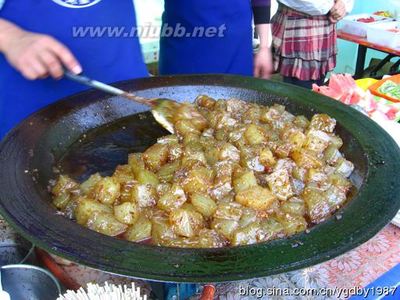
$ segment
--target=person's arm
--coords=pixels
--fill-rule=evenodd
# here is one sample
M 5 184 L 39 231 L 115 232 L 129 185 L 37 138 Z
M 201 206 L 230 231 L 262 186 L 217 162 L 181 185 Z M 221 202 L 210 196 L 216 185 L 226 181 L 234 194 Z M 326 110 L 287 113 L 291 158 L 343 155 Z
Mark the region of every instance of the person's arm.
M 256 31 L 259 37 L 260 44 L 258 51 L 255 55 L 254 60 L 254 76 L 257 77 L 266 79 L 270 78 L 273 68 L 272 58 L 269 39 L 270 35 L 270 0 L 252 0 L 253 13 Z
M 50 75 L 55 78 L 59 78 L 63 76 L 63 66 L 75 73 L 80 73 L 82 69 L 79 63 L 67 47 L 50 36 L 29 32 L 6 20 L 0 18 L 0 52 L 4 54 L 9 63 L 27 78 L 32 80 L 46 77 Z

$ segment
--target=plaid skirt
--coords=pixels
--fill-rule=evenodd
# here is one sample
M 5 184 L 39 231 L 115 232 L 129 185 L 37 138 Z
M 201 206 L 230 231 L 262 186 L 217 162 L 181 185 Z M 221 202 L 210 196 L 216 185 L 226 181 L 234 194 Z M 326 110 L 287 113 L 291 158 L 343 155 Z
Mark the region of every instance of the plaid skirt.
M 276 70 L 286 77 L 294 77 L 304 81 L 313 80 L 317 80 L 323 77 L 336 66 L 337 44 L 336 26 L 330 22 L 328 16 L 311 16 L 298 12 L 286 7 L 281 6 L 271 21 L 272 27 L 274 58 L 274 65 Z

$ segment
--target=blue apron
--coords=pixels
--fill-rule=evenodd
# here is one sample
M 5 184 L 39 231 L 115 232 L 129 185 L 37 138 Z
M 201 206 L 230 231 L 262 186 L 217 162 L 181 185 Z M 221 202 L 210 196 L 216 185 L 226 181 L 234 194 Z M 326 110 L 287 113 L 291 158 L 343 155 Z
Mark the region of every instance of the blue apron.
M 132 0 L 83 0 L 78 1 L 64 0 L 7 0 L 0 12 L 0 17 L 15 23 L 26 30 L 51 35 L 66 45 L 78 59 L 87 75 L 109 83 L 134 78 L 147 76 L 148 72 L 144 63 L 138 39 L 124 35 L 120 38 L 104 35 L 100 37 L 73 37 L 73 29 L 81 26 L 105 28 L 112 27 L 125 28 L 128 33 L 136 24 L 135 14 Z M 0 138 L 15 125 L 32 113 L 45 106 L 59 99 L 86 89 L 84 87 L 64 79 L 57 81 L 50 78 L 44 80 L 28 81 L 7 63 L 4 56 L 0 54 Z
M 252 75 L 253 69 L 252 30 L 251 24 L 252 20 L 252 12 L 250 0 L 165 0 L 165 8 L 163 16 L 164 35 L 160 42 L 160 57 L 159 68 L 160 74 L 220 73 L 229 74 Z M 218 29 L 224 25 L 226 29 L 223 36 L 205 37 L 186 37 L 186 35 L 192 33 L 196 26 L 202 26 L 206 29 L 211 26 Z M 186 29 L 185 37 L 170 36 L 166 26 L 173 28 L 182 27 Z M 175 34 L 182 35 L 177 30 Z

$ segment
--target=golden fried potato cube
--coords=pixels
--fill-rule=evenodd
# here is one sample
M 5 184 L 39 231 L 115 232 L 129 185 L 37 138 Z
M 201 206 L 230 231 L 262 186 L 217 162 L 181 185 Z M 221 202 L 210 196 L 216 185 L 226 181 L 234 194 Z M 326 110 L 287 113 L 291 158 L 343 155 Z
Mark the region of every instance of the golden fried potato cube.
M 133 153 L 128 155 L 128 164 L 131 168 L 135 176 L 137 176 L 138 172 L 141 170 L 145 169 L 145 165 L 143 160 L 142 158 L 142 154 L 140 153 Z
M 192 133 L 199 135 L 202 133 L 195 127 L 195 126 L 191 120 L 180 120 L 175 123 L 175 131 L 181 136 L 185 136 Z
M 294 150 L 298 150 L 301 149 L 306 142 L 306 136 L 303 132 L 299 131 L 294 131 L 289 134 L 288 141 L 292 146 L 291 148 Z
M 243 207 L 239 203 L 231 202 L 226 203 L 224 202 L 219 202 L 217 206 L 217 208 L 214 214 L 214 218 L 225 219 L 239 221 L 242 215 L 243 211 Z
M 233 99 L 225 100 L 218 100 L 216 109 L 220 111 L 224 111 L 229 112 L 229 113 L 238 117 L 252 105 L 248 102 L 243 101 L 238 99 L 232 98 Z
M 211 228 L 217 231 L 220 235 L 224 236 L 228 240 L 232 239 L 233 232 L 239 227 L 238 221 L 226 219 L 223 219 L 213 218 L 211 224 Z
M 119 205 L 115 206 L 114 207 L 114 215 L 117 220 L 122 223 L 129 225 L 131 225 L 136 222 L 136 221 L 139 216 L 139 210 L 136 204 L 131 202 L 125 202 Z
M 317 224 L 325 220 L 329 216 L 330 212 L 330 207 L 324 194 L 313 189 L 306 189 L 303 194 L 303 198 L 305 202 L 306 206 L 307 215 L 312 223 Z
M 215 199 L 219 201 L 230 195 L 231 191 L 233 190 L 230 181 L 218 181 L 210 191 L 210 195 Z
M 221 121 L 223 121 L 224 118 L 226 118 L 226 113 L 217 111 L 213 111 L 209 116 L 208 118 L 209 124 L 211 128 L 215 129 L 223 127 L 222 125 L 223 125 Z
M 292 189 L 294 196 L 298 196 L 301 195 L 304 190 L 305 186 L 305 184 L 304 182 L 293 177 L 290 178 L 290 184 L 291 182 Z
M 283 225 L 274 218 L 270 217 L 269 218 L 260 222 L 260 226 L 264 234 L 263 239 L 263 241 L 266 241 L 271 240 L 276 238 L 280 238 L 284 237 L 285 233 Z
M 156 174 L 148 170 L 144 169 L 140 170 L 139 170 L 136 176 L 136 178 L 139 184 L 148 184 L 154 186 L 152 187 L 157 187 L 158 183 L 159 185 L 159 180 Z
M 224 197 L 232 191 L 232 175 L 233 169 L 235 164 L 230 161 L 222 161 L 215 164 L 214 168 L 216 173 L 214 180 L 214 187 L 210 190 L 210 194 L 213 198 L 218 200 Z
M 291 158 L 295 161 L 296 165 L 302 168 L 308 169 L 311 168 L 321 168 L 323 165 L 322 161 L 320 160 L 316 154 L 311 151 L 308 151 L 304 149 L 300 150 L 296 150 L 291 153 Z
M 172 182 L 175 172 L 180 168 L 181 164 L 182 163 L 178 160 L 175 161 L 170 163 L 168 163 L 166 164 L 161 167 L 158 172 L 157 175 L 160 181 L 164 183 Z
M 262 148 L 259 155 L 259 160 L 260 162 L 265 168 L 270 169 L 274 167 L 276 163 L 276 160 L 272 152 L 269 148 Z
M 244 138 L 245 136 L 246 142 L 250 145 L 258 145 L 267 142 L 267 139 L 263 129 L 261 127 L 254 124 L 249 124 L 246 129 L 244 133 Z
M 239 221 L 239 224 L 240 228 L 246 227 L 248 225 L 253 222 L 257 221 L 257 213 L 254 209 L 245 207 L 247 208 L 243 208 L 242 213 L 242 215 Z
M 184 141 L 184 153 L 185 155 L 190 156 L 199 152 L 202 152 L 203 150 L 203 145 L 201 142 L 199 137 L 197 135 L 196 138 L 191 139 L 186 141 L 186 144 Z M 184 140 L 185 142 L 185 139 Z
M 288 124 L 292 124 L 295 118 L 295 116 L 289 112 L 285 110 L 284 110 L 281 116 L 281 120 L 280 121 L 284 124 L 282 128 Z
M 220 248 L 228 245 L 228 241 L 215 230 L 205 228 L 200 230 L 197 239 L 197 246 L 200 248 Z
M 336 172 L 347 178 L 351 176 L 351 175 L 354 170 L 354 164 L 351 162 L 343 158 L 341 158 L 337 161 Z
M 215 212 L 217 208 L 215 201 L 206 195 L 202 194 L 198 194 L 196 193 L 190 196 L 190 200 L 193 205 L 197 211 L 201 213 L 204 217 L 211 217 Z
M 342 157 L 342 155 L 336 146 L 332 145 L 329 145 L 327 149 L 325 150 L 324 155 L 324 159 L 328 165 L 335 165 Z
M 147 149 L 143 154 L 143 159 L 147 168 L 153 171 L 157 171 L 168 161 L 168 157 L 169 151 L 168 145 L 163 144 L 159 144 L 157 143 Z
M 204 166 L 207 162 L 206 158 L 204 153 L 202 144 L 198 141 L 191 141 L 185 145 L 184 150 L 183 148 L 182 166 L 185 167 L 188 161 L 200 161 Z
M 188 237 L 193 237 L 198 234 L 199 230 L 204 227 L 204 221 L 202 215 L 196 211 L 183 209 L 180 208 L 172 211 L 169 216 L 169 221 L 172 226 L 175 233 L 181 236 Z
M 332 133 L 334 130 L 336 126 L 336 119 L 332 118 L 326 114 L 317 114 L 312 117 L 311 122 L 309 127 L 316 130 L 321 130 L 327 133 Z
M 294 195 L 290 180 L 290 175 L 287 169 L 282 169 L 277 170 L 270 174 L 267 178 L 267 182 L 269 187 L 272 192 L 278 199 L 282 200 L 286 200 Z
M 172 184 L 168 183 L 160 183 L 157 187 L 156 189 L 158 197 L 158 198 L 164 195 L 169 191 L 170 191 Z
M 308 169 L 306 175 L 305 179 L 305 183 L 316 182 L 321 183 L 326 182 L 328 181 L 328 177 L 324 171 L 325 170 L 319 169 L 315 169 L 311 168 L 313 169 Z
M 117 200 L 120 195 L 120 188 L 121 186 L 119 182 L 115 179 L 111 177 L 105 177 L 99 181 L 95 186 L 94 190 L 95 200 L 105 204 L 111 205 Z
M 187 103 L 181 103 L 183 104 L 179 105 L 178 109 L 174 114 L 174 123 L 176 124 L 182 120 L 186 121 L 190 121 L 190 122 L 195 129 L 199 131 L 203 131 L 208 125 L 207 121 L 201 114 L 194 105 Z
M 221 161 L 216 164 L 215 164 L 214 168 L 215 172 L 215 177 L 226 177 L 224 176 L 232 177 L 234 170 L 241 168 L 239 164 L 235 162 L 231 161 L 228 161 L 224 160 L 226 161 Z
M 340 208 L 345 202 L 347 200 L 346 193 L 344 190 L 336 186 L 332 185 L 332 186 L 328 188 L 328 190 L 324 192 L 324 194 L 327 199 L 328 203 L 331 208 L 332 212 Z
M 231 129 L 229 132 L 228 139 L 228 141 L 237 146 L 237 142 L 238 143 L 242 141 L 243 141 L 243 136 L 244 132 L 246 129 L 247 128 L 243 126 L 239 126 L 241 127 Z
M 196 98 L 195 102 L 198 106 L 203 107 L 209 109 L 213 109 L 216 103 L 216 100 L 208 96 L 204 95 L 201 95 Z
M 124 238 L 130 241 L 135 242 L 139 242 L 145 240 L 150 239 L 152 235 L 152 222 L 143 214 L 139 214 L 138 218 L 134 224 L 128 228 L 124 235 Z
M 166 219 L 162 218 L 153 218 L 151 219 L 152 223 L 152 234 L 151 232 L 152 242 L 156 245 L 160 245 L 158 246 L 164 245 L 168 243 L 168 241 L 174 240 L 178 237 L 177 236 L 167 218 Z
M 216 147 L 213 145 L 208 146 L 210 147 L 206 147 L 204 153 L 206 160 L 207 163 L 212 166 L 216 164 L 218 161 L 220 150 Z
M 329 145 L 331 139 L 329 135 L 323 131 L 319 130 L 309 130 L 306 136 L 306 141 L 304 147 L 305 148 L 309 150 L 313 151 L 316 153 L 322 153 Z
M 79 186 L 77 182 L 76 182 L 68 176 L 64 175 L 60 175 L 55 185 L 52 189 L 52 194 L 56 196 L 66 193 L 79 188 Z
M 108 213 L 112 214 L 113 211 L 111 207 L 107 205 L 103 204 L 91 199 L 83 198 L 79 198 L 77 207 L 75 209 L 75 217 L 78 224 L 82 225 L 86 225 L 88 220 L 95 212 L 99 212 Z
M 297 127 L 304 130 L 305 129 L 309 127 L 310 123 L 310 122 L 305 116 L 301 115 L 300 116 L 296 116 L 294 119 L 293 124 Z
M 156 189 L 152 185 L 148 184 L 137 184 L 132 188 L 131 195 L 131 202 L 136 203 L 140 208 L 151 207 L 155 206 L 157 201 L 158 196 L 157 193 Z
M 243 228 L 237 229 L 237 230 L 233 232 L 231 244 L 232 246 L 247 245 L 254 244 L 263 240 L 264 238 L 264 234 L 258 222 L 254 222 L 250 224 Z
M 203 144 L 201 143 L 201 139 L 203 135 L 195 132 L 193 133 L 189 133 L 184 136 L 183 135 L 180 139 L 180 143 L 184 146 L 186 147 L 188 145 L 190 147 L 194 145 L 199 146 L 200 151 Z
M 67 206 L 71 200 L 71 194 L 69 193 L 65 193 L 54 197 L 53 201 L 52 202 L 54 206 L 60 210 L 64 210 Z
M 204 163 L 196 159 L 183 159 L 181 162 L 181 166 L 179 170 L 175 173 L 174 180 L 176 182 L 180 184 L 183 183 L 186 178 L 189 171 L 198 168 L 207 166 Z M 214 174 L 211 168 L 209 169 L 210 173 L 210 176 Z
M 197 111 L 198 114 L 193 117 L 190 118 L 190 119 L 196 128 L 201 132 L 208 128 L 209 126 L 209 122 Z
M 132 198 L 132 190 L 134 186 L 138 184 L 136 180 L 130 180 L 132 181 L 122 182 L 121 185 L 119 202 L 123 203 L 124 202 L 129 202 L 133 201 Z
M 249 148 L 245 149 L 241 148 L 241 155 L 240 164 L 242 167 L 250 169 L 257 172 L 263 172 L 265 171 L 265 167 L 261 163 L 259 159 L 259 153 L 260 149 Z
M 102 178 L 100 174 L 98 173 L 96 173 L 92 175 L 85 181 L 80 185 L 80 190 L 83 196 L 84 195 L 88 195 L 93 192 L 96 185 Z
M 127 164 L 128 165 L 121 165 L 117 166 L 115 171 L 113 175 L 112 176 L 115 180 L 121 183 L 122 183 L 134 180 L 134 174 L 131 167 Z
M 233 145 L 229 143 L 223 143 L 223 144 L 220 149 L 219 153 L 218 158 L 220 161 L 227 160 L 229 160 L 233 162 L 239 162 L 240 158 L 240 151 Z
M 214 135 L 215 139 L 218 141 L 223 141 L 228 140 L 229 136 L 229 134 L 228 130 L 224 127 L 223 128 L 219 128 L 215 130 Z
M 258 123 L 260 119 L 261 115 L 261 107 L 257 105 L 258 106 L 251 106 L 248 110 L 243 113 L 242 118 L 242 122 L 245 123 Z
M 172 135 L 168 135 L 158 138 L 157 141 L 158 144 L 169 145 L 170 145 L 174 144 L 179 143 L 179 137 L 178 139 L 177 135 L 171 134 Z
M 336 187 L 337 187 L 346 193 L 349 191 L 352 186 L 352 184 L 350 180 L 349 180 L 341 174 L 339 173 L 332 173 L 328 178 L 329 183 Z
M 305 203 L 303 199 L 297 197 L 293 197 L 288 200 L 282 203 L 280 209 L 285 213 L 292 215 L 298 215 L 302 216 L 305 215 L 306 210 L 305 209 Z
M 330 137 L 330 144 L 338 149 L 340 149 L 343 145 L 343 141 L 340 137 L 333 134 L 331 134 Z
M 292 172 L 292 177 L 296 179 L 304 182 L 307 173 L 307 169 L 300 167 L 296 165 L 293 169 Z
M 276 197 L 269 189 L 259 186 L 255 186 L 241 192 L 237 193 L 235 198 L 236 202 L 259 211 L 263 211 L 268 209 L 276 199 Z
M 278 158 L 283 159 L 289 157 L 290 154 L 293 149 L 293 145 L 289 143 L 285 142 L 278 142 L 276 148 L 274 149 L 274 153 Z
M 187 177 L 184 181 L 183 186 L 183 188 L 185 192 L 190 194 L 195 193 L 205 193 L 212 184 L 214 179 L 212 170 L 209 169 L 205 167 L 198 167 L 191 170 L 187 173 Z
M 305 231 L 307 228 L 307 222 L 303 216 L 298 214 L 290 215 L 292 214 L 284 213 L 280 213 L 282 214 L 277 214 L 277 219 L 283 227 L 286 235 L 289 236 Z
M 128 226 L 118 221 L 112 214 L 108 213 L 99 212 L 95 212 L 87 221 L 87 227 L 92 230 L 110 236 L 117 236 L 123 233 L 127 230 Z
M 182 206 L 187 200 L 184 190 L 178 185 L 174 184 L 168 192 L 167 192 L 162 196 L 160 198 L 157 203 L 158 208 L 169 212 L 174 210 Z
M 276 164 L 273 171 L 277 171 L 283 169 L 287 170 L 289 174 L 292 174 L 293 171 L 296 166 L 296 165 L 293 160 L 289 158 L 284 158 L 286 159 L 279 159 Z
M 64 216 L 71 220 L 76 220 L 75 211 L 76 213 L 76 208 L 78 205 L 78 201 L 82 198 L 77 198 L 71 197 L 70 200 L 62 210 L 64 214 Z
M 266 107 L 261 111 L 260 120 L 262 122 L 267 123 L 273 125 L 273 123 L 281 118 L 281 114 L 277 109 L 272 107 L 268 108 Z
M 183 146 L 178 143 L 174 143 L 169 145 L 168 160 L 171 161 L 179 160 L 182 157 L 183 153 Z
M 198 212 L 196 208 L 193 204 L 186 202 L 179 208 L 192 211 L 197 212 Z
M 234 189 L 236 194 L 242 191 L 249 189 L 249 188 L 257 186 L 257 180 L 255 176 L 253 171 L 248 171 L 233 179 L 233 183 Z

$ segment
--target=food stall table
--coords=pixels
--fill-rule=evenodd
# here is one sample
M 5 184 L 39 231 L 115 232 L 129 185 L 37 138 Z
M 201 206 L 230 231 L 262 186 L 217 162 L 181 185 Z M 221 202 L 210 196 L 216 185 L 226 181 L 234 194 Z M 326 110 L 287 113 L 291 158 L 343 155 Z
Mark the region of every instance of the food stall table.
M 356 69 L 354 78 L 358 79 L 363 77 L 365 62 L 366 58 L 367 50 L 370 49 L 376 50 L 387 54 L 384 60 L 376 67 L 374 69 L 371 73 L 370 77 L 374 77 L 373 75 L 388 62 L 395 57 L 400 57 L 400 50 L 397 50 L 375 44 L 370 42 L 364 37 L 349 34 L 339 30 L 337 35 L 340 39 L 355 43 L 359 45 L 357 55 Z M 399 66 L 399 61 L 392 67 L 391 71 L 394 73 Z

